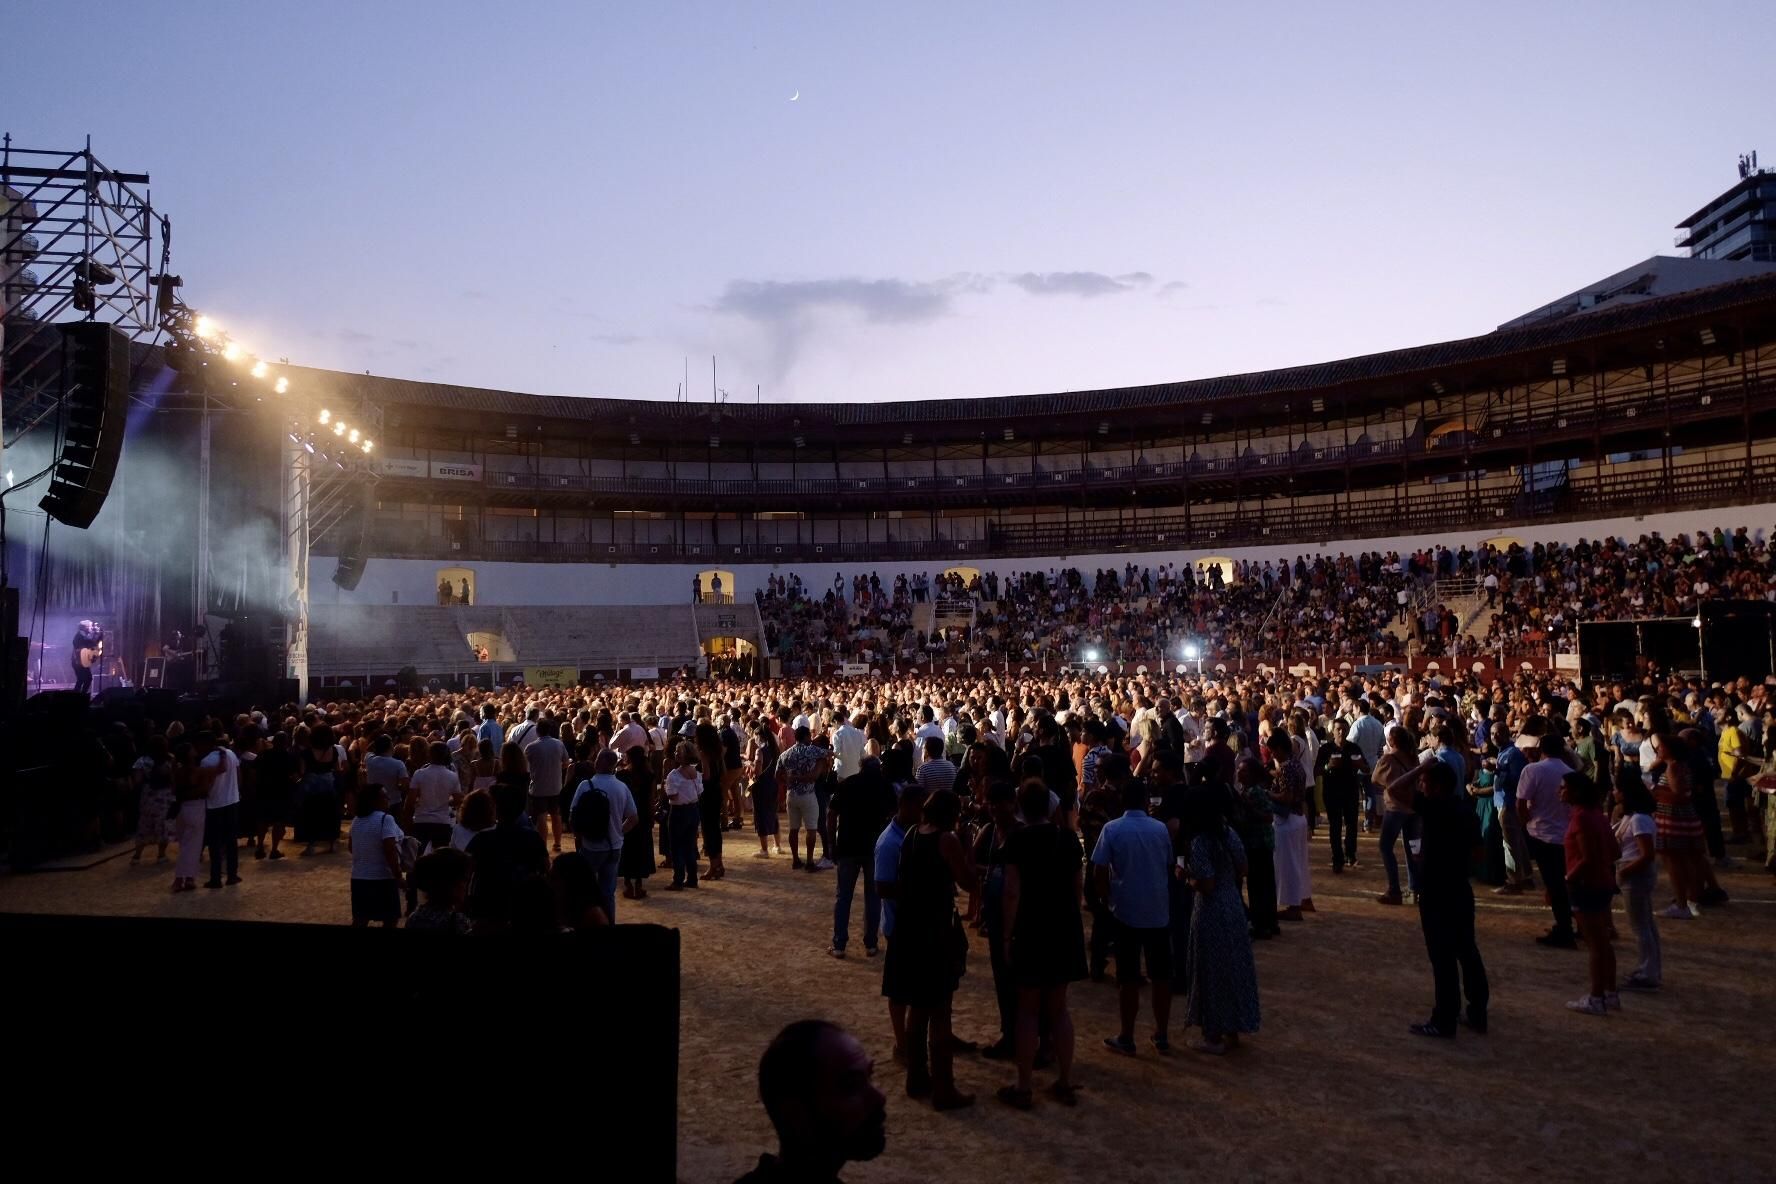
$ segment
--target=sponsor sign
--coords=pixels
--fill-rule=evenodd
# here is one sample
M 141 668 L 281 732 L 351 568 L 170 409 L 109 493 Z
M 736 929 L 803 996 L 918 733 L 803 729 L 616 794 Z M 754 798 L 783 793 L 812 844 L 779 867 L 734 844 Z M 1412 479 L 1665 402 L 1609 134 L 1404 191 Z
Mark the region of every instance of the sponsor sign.
M 1581 670 L 1580 661 L 1580 655 L 1573 653 L 1558 653 L 1553 656 L 1553 669 L 1563 671 L 1577 671 Z
M 845 677 L 855 677 L 866 676 L 871 672 L 868 663 L 842 663 L 839 669 L 840 674 Z
M 578 685 L 578 667 L 552 667 L 525 667 L 524 672 L 525 686 L 547 688 L 571 688 Z
M 380 476 L 396 478 L 426 478 L 428 471 L 427 461 L 418 459 L 382 457 L 376 461 L 376 470 Z
M 449 463 L 433 461 L 430 466 L 430 474 L 433 479 L 444 479 L 478 481 L 482 479 L 482 466 L 478 464 Z
M 660 670 L 656 667 L 650 666 L 648 667 L 633 667 L 629 669 L 629 677 L 633 680 L 658 680 Z

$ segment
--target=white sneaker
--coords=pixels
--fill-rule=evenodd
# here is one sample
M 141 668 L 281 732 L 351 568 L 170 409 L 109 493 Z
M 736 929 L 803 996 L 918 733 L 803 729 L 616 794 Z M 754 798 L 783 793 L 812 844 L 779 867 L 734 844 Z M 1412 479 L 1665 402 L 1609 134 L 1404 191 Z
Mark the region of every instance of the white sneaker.
M 1688 906 L 1688 910 L 1692 918 L 1699 918 L 1702 914 L 1702 910 L 1697 902 L 1691 901 Z
M 1690 907 L 1678 903 L 1674 903 L 1660 913 L 1663 918 L 1675 920 L 1686 920 L 1691 919 L 1693 915 Z
M 822 857 L 815 865 L 818 870 L 835 870 L 835 864 L 828 858 Z
M 1587 995 L 1578 999 L 1568 1001 L 1565 1005 L 1567 1009 L 1586 1015 L 1603 1016 L 1607 1014 L 1606 1002 L 1600 997 Z

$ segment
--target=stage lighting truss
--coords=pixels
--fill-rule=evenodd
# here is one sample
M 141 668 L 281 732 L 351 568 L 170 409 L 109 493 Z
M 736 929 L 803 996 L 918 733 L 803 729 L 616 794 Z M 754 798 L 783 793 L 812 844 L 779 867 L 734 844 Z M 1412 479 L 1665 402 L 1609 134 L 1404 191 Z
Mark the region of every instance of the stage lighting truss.
M 177 277 L 166 277 L 170 223 L 150 207 L 147 175 L 115 171 L 96 159 L 89 143 L 74 151 L 17 148 L 9 134 L 0 139 L 0 305 L 7 322 L 0 368 L 5 378 L 5 443 L 9 447 L 52 416 L 60 400 L 60 335 L 53 327 L 58 321 L 81 320 L 113 322 L 131 342 L 151 342 L 160 330 L 159 300 L 177 287 Z M 154 274 L 157 237 L 161 272 Z

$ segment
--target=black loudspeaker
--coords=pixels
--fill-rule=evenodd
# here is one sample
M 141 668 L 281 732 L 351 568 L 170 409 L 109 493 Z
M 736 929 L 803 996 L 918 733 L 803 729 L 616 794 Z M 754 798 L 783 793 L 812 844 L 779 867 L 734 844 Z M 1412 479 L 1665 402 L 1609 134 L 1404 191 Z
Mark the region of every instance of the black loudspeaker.
M 342 517 L 335 533 L 338 544 L 338 562 L 331 580 L 344 591 L 353 591 L 358 586 L 367 564 L 367 534 L 370 517 L 369 506 L 369 492 L 367 488 L 354 493 L 354 504 Z
M 129 340 L 113 325 L 94 321 L 60 324 L 63 341 L 63 441 L 51 475 L 49 488 L 40 505 L 51 517 L 81 530 L 90 526 L 104 504 L 119 461 L 127 416 L 129 373 Z
M 299 699 L 299 680 L 292 678 L 285 678 L 279 677 L 276 682 L 277 692 L 275 698 L 275 704 L 268 704 L 267 708 L 297 703 Z

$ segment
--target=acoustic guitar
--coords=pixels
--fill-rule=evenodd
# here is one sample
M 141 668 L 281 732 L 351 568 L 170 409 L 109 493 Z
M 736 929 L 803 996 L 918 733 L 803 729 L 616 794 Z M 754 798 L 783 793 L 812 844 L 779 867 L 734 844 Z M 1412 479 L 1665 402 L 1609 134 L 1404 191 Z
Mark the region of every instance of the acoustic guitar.
M 81 669 L 92 669 L 103 655 L 104 643 L 102 639 L 94 647 L 84 647 L 78 650 L 76 656 Z

